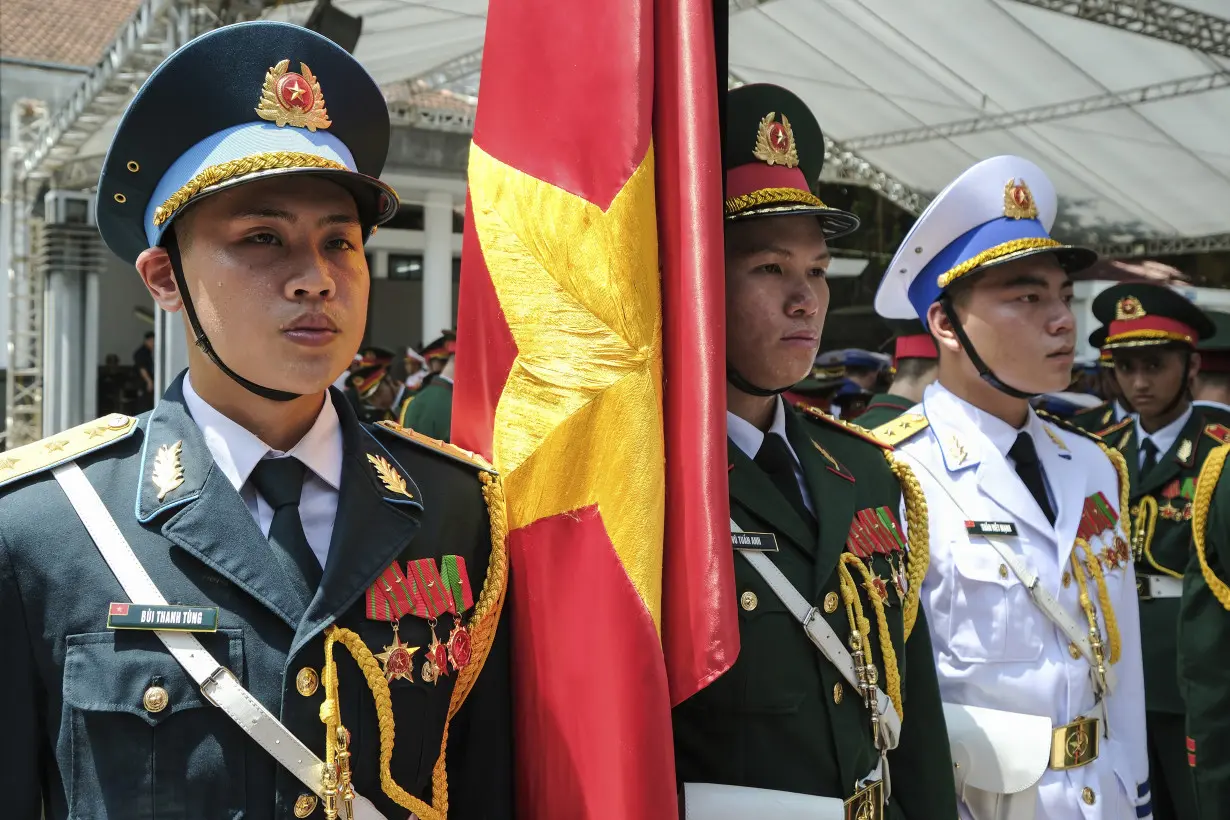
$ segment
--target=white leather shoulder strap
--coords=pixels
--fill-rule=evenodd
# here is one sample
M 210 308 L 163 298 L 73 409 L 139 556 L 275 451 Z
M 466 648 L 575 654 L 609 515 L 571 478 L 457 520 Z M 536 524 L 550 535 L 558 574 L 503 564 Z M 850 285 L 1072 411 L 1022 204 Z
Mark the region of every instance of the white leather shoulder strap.
M 1005 563 L 1026 587 L 1036 606 L 1078 649 L 1092 669 L 1096 669 L 1096 661 L 1087 629 L 1081 627 L 1073 616 L 1040 584 L 1037 574 L 1030 571 L 1007 543 L 993 536 L 980 534 L 976 536 L 988 542 Z M 972 520 L 944 482 L 940 481 L 920 459 L 907 457 L 912 462 L 932 477 L 933 483 L 943 491 L 965 519 Z M 1115 689 L 1115 675 L 1108 662 L 1106 666 L 1106 688 L 1108 693 Z M 1096 672 L 1093 677 L 1095 687 L 1100 687 Z M 901 450 L 898 455 L 905 455 Z
M 223 711 L 258 744 L 319 797 L 323 797 L 322 784 L 323 762 L 253 696 L 242 685 L 232 672 L 217 662 L 192 633 L 154 630 L 155 634 L 200 687 L 203 696 Z M 132 603 L 158 605 L 167 603 L 139 561 L 95 490 L 77 463 L 70 462 L 53 469 L 54 474 L 97 547 Z
M 853 659 L 841 640 L 820 614 L 819 609 L 811 605 L 769 558 L 761 552 L 749 550 L 738 550 L 765 581 L 801 625 L 810 639 L 823 655 L 857 691 L 859 686 Z M 891 750 L 897 747 L 901 729 L 901 720 L 890 698 L 877 686 L 876 692 L 880 721 L 883 750 Z M 731 519 L 731 532 L 744 531 Z

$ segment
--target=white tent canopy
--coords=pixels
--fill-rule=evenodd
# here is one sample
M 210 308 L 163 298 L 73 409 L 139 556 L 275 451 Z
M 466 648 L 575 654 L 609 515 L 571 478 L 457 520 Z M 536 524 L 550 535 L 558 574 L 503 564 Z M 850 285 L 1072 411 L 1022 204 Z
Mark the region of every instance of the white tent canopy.
M 1230 60 L 1012 0 L 738 0 L 731 4 L 730 67 L 733 78 L 745 82 L 776 82 L 799 92 L 816 111 L 827 135 L 838 142 L 851 140 L 861 156 L 920 193 L 934 193 L 973 161 L 1000 153 L 1017 153 L 1033 159 L 1051 174 L 1062 199 L 1069 227 L 1105 240 L 1157 236 L 1200 236 L 1230 229 Z M 486 0 L 333 0 L 336 7 L 365 19 L 356 55 L 382 84 L 417 78 L 465 92 L 477 88 L 476 70 L 485 27 Z M 1163 89 L 1150 101 L 1057 118 L 1041 115 L 1006 129 L 976 127 L 969 135 L 920 138 L 889 146 L 863 138 L 1092 98 L 1190 78 L 1202 78 L 1195 93 L 1179 94 Z M 270 16 L 303 21 L 314 3 L 302 2 L 273 9 Z M 1226 0 L 1184 0 L 1191 9 L 1213 15 L 1229 11 Z

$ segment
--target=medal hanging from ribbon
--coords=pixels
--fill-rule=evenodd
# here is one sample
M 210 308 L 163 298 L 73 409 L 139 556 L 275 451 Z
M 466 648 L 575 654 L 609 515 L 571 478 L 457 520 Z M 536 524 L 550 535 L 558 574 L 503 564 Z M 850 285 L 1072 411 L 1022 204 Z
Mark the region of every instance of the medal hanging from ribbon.
M 401 642 L 399 634 L 399 619 L 408 614 L 412 614 L 414 609 L 409 584 L 399 565 L 395 563 L 389 566 L 366 592 L 366 616 L 371 620 L 390 622 L 393 630 L 393 643 L 385 647 L 385 652 L 375 656 L 381 663 L 387 682 L 404 678 L 413 681 L 413 656 L 419 647 L 411 647 Z
M 408 562 L 407 573 L 415 615 L 427 619 L 431 633 L 431 642 L 426 651 L 426 659 L 422 668 L 422 678 L 426 681 L 435 684 L 440 676 L 448 674 L 448 653 L 446 645 L 439 642 L 435 629 L 439 616 L 450 609 L 450 595 L 434 559 L 424 558 Z
M 474 606 L 473 595 L 467 572 L 464 557 L 446 554 L 442 560 L 443 578 L 449 593 L 450 611 L 454 617 L 454 625 L 447 642 L 448 656 L 454 670 L 461 670 L 470 662 L 471 656 L 470 635 L 464 621 L 465 613 Z

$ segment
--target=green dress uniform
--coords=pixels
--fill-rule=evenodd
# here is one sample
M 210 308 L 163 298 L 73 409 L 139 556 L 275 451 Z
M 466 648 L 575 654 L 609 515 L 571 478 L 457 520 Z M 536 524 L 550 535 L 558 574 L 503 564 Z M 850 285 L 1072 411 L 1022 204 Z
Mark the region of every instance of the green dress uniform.
M 681 781 L 724 783 L 850 799 L 858 781 L 875 768 L 879 758 L 862 697 L 817 650 L 778 597 L 746 560 L 735 560 L 741 646 L 739 659 L 725 675 L 675 709 L 676 768 Z M 790 504 L 763 469 L 731 441 L 729 445 L 731 519 L 747 532 L 771 533 L 778 550 L 769 556 L 795 587 L 823 613 L 823 617 L 845 643 L 852 630 L 840 583 L 860 552 L 861 524 L 869 516 L 900 509 L 902 489 L 886 458 L 887 449 L 865 433 L 821 414 L 786 410 L 787 438 L 800 462 L 819 527 L 816 531 Z M 904 709 L 900 745 L 888 755 L 891 789 L 886 818 L 955 818 L 957 814 L 947 737 L 925 615 L 916 599 L 927 556 L 911 539 L 912 551 L 891 549 L 862 561 L 871 573 L 869 583 L 857 568 L 851 573 L 871 627 L 870 643 L 881 682 L 899 674 Z M 893 671 L 884 665 L 883 640 L 870 595 L 882 598 Z M 899 584 L 902 572 L 917 580 Z
M 767 433 L 728 413 L 729 486 L 736 587 L 727 592 L 738 602 L 741 651 L 728 672 L 674 709 L 676 768 L 687 800 L 689 787 L 701 784 L 794 793 L 844 801 L 849 817 L 955 818 L 952 764 L 927 627 L 918 599 L 927 564 L 926 526 L 909 526 L 898 518 L 904 486 L 917 488 L 906 465 L 891 464 L 887 447 L 862 430 L 818 411 L 790 408 L 777 390 L 753 385 L 727 363 L 727 381 L 748 395 L 774 396 L 774 420 Z M 791 92 L 769 85 L 747 85 L 728 93 L 725 218 L 815 215 L 830 240 L 857 228 L 857 217 L 825 206 L 809 189 L 823 162 L 823 136 L 810 110 Z M 762 573 L 776 569 L 803 600 L 849 651 L 855 665 L 844 673 L 817 648 L 798 619 Z M 876 687 L 884 691 L 902 720 L 895 749 L 877 726 Z M 926 512 L 920 492 L 906 494 L 910 525 Z
M 1205 431 L 1223 429 L 1230 417 L 1210 408 L 1192 406 L 1172 445 L 1157 455 L 1153 468 L 1142 471 L 1140 428 L 1135 414 L 1098 431 L 1107 444 L 1121 451 L 1127 463 L 1130 479 L 1131 542 L 1140 596 L 1140 618 L 1146 701 L 1146 714 L 1155 817 L 1159 819 L 1194 817 L 1194 795 L 1186 749 L 1185 711 L 1178 652 L 1182 579 L 1192 556 L 1192 517 L 1197 478 L 1207 457 L 1221 441 Z M 1169 345 L 1192 349 L 1198 340 L 1212 333 L 1212 323 L 1190 302 L 1163 286 L 1129 282 L 1109 288 L 1094 299 L 1094 314 L 1107 326 L 1106 349 L 1117 355 L 1153 345 Z
M 4 817 L 115 820 L 323 818 L 351 801 L 362 816 L 430 820 L 510 817 L 512 798 L 508 629 L 497 629 L 507 577 L 502 494 L 490 467 L 476 456 L 395 426 L 366 426 L 340 391 L 320 392 L 322 410 L 310 432 L 284 457 L 204 401 L 181 375 L 152 412 L 137 418 L 116 414 L 0 454 L 0 700 L 8 712 L 0 789 Z M 111 250 L 131 264 L 148 248 L 163 247 L 197 346 L 225 376 L 266 401 L 305 398 L 249 382 L 221 361 L 194 312 L 174 229 L 200 198 L 259 179 L 272 189 L 286 174 L 324 176 L 352 194 L 363 237 L 396 214 L 397 197 L 379 178 L 390 138 L 387 107 L 378 86 L 352 56 L 320 34 L 284 23 L 261 21 L 226 26 L 192 40 L 156 69 L 129 104 L 104 162 L 96 210 L 101 235 Z M 288 306 L 269 304 L 267 322 Z
M 1071 425 L 1085 431 L 1097 434 L 1114 424 L 1115 420 L 1115 410 L 1113 402 L 1105 401 L 1097 405 L 1080 410 L 1067 417 L 1066 421 Z
M 1198 814 L 1194 815 L 1202 820 L 1215 820 L 1230 816 L 1230 669 L 1225 661 L 1230 651 L 1230 526 L 1230 480 L 1224 480 L 1224 467 L 1230 447 L 1218 446 L 1206 459 L 1197 480 L 1192 519 L 1193 549 L 1184 576 L 1178 640 L 1179 674 L 1186 707 L 1187 733 L 1187 762 L 1192 768 Z M 1209 435 L 1230 443 L 1230 428 L 1220 424 L 1208 430 Z
M 412 401 L 404 405 L 401 424 L 433 438 L 449 442 L 451 434 L 451 418 L 453 395 L 453 385 L 452 380 L 436 374 L 415 395 Z
M 916 402 L 908 398 L 890 393 L 874 394 L 869 401 L 866 409 L 855 421 L 859 426 L 870 430 L 896 418 L 914 406 Z

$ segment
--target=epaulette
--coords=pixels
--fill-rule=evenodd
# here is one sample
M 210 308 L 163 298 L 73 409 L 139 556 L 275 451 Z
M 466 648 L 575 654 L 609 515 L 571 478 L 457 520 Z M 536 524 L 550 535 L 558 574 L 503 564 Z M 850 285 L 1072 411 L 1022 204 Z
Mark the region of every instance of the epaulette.
M 1128 416 L 1119 421 L 1091 435 L 1097 435 L 1098 439 L 1106 439 L 1119 432 L 1129 425 L 1133 423 L 1132 417 Z
M 1058 427 L 1067 432 L 1075 434 L 1095 442 L 1103 442 L 1103 434 L 1090 432 L 1074 424 L 1068 420 L 1054 415 L 1046 411 L 1038 410 L 1036 412 L 1041 419 Z M 1132 421 L 1128 417 L 1124 422 Z
M 137 429 L 136 418 L 116 413 L 86 423 L 33 443 L 12 450 L 0 452 L 0 487 L 34 475 L 102 449 L 129 437 Z
M 1220 444 L 1225 444 L 1230 443 L 1230 429 L 1221 424 L 1209 424 L 1204 429 L 1204 433 L 1212 438 Z
M 894 447 L 901 444 L 929 426 L 929 422 L 926 417 L 920 414 L 903 414 L 875 428 L 872 433 L 879 439 Z
M 492 465 L 480 455 L 454 445 L 422 434 L 410 428 L 405 427 L 393 421 L 386 420 L 378 422 L 375 426 L 393 435 L 427 449 L 431 450 L 451 459 L 494 475 L 496 471 Z
M 892 445 L 878 437 L 872 432 L 858 426 L 834 417 L 817 408 L 809 406 L 803 406 L 799 408 L 804 415 L 842 430 L 886 450 L 893 450 Z

